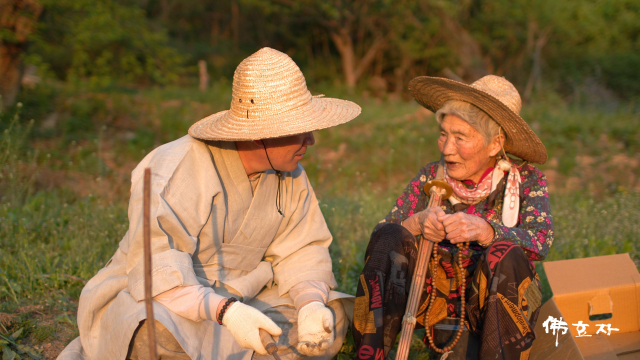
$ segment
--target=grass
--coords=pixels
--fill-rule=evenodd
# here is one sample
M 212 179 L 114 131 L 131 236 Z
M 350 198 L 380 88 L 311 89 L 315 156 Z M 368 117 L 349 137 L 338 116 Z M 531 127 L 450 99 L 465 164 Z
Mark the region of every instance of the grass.
M 0 344 L 26 358 L 32 349 L 36 357 L 55 358 L 65 345 L 78 334 L 75 320 L 78 298 L 85 281 L 93 276 L 112 256 L 127 228 L 127 206 L 130 172 L 140 159 L 156 146 L 184 135 L 189 125 L 198 119 L 227 107 L 230 96 L 229 84 L 216 84 L 208 92 L 186 89 L 156 89 L 115 93 L 63 93 L 43 110 L 33 101 L 0 114 L 0 326 L 0 333 L 6 337 L 21 330 L 13 341 Z M 640 213 L 640 148 L 639 111 L 633 104 L 613 110 L 566 104 L 548 94 L 541 95 L 525 107 L 523 114 L 547 146 L 551 160 L 542 169 L 548 175 L 556 236 L 547 261 L 628 252 L 636 263 L 640 265 L 640 250 L 637 244 Z M 303 163 L 320 200 L 320 205 L 335 239 L 330 249 L 339 290 L 353 294 L 370 231 L 392 206 L 396 197 L 421 166 L 439 157 L 436 145 L 437 128 L 431 115 L 414 103 L 389 100 L 365 99 L 346 95 L 338 89 L 326 88 L 325 95 L 352 98 L 363 107 L 363 114 L 350 124 L 316 132 L 316 145 L 309 150 Z M 413 359 L 428 359 L 429 354 L 420 342 L 415 341 Z M 349 358 L 354 344 L 346 342 L 340 358 Z M 548 299 L 552 293 L 545 282 L 544 295 Z

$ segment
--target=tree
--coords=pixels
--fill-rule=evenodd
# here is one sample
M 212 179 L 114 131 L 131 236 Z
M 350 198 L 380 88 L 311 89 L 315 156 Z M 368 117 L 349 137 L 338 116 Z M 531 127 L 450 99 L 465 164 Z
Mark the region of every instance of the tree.
M 318 9 L 321 24 L 329 31 L 332 40 L 340 55 L 345 82 L 348 88 L 354 88 L 356 83 L 372 63 L 376 56 L 388 43 L 390 31 L 387 27 L 384 17 L 385 3 L 376 4 L 372 1 L 356 1 L 352 2 L 334 1 L 334 5 L 329 2 L 320 3 Z M 353 40 L 359 40 L 361 44 L 356 44 Z M 365 38 L 368 34 L 369 39 Z
M 399 96 L 406 89 L 408 81 L 417 76 L 439 74 L 456 61 L 455 54 L 448 46 L 442 26 L 442 19 L 433 8 L 439 4 L 431 0 L 397 0 L 397 16 L 390 18 L 390 26 L 394 29 L 389 46 L 385 49 L 388 61 L 388 67 L 392 72 L 395 86 L 393 91 Z
M 5 106 L 13 104 L 20 88 L 20 84 L 22 76 L 22 56 L 25 50 L 30 35 L 35 31 L 37 20 L 42 10 L 42 5 L 36 0 L 0 0 L 0 96 L 2 96 L 2 102 L 0 104 Z
M 392 31 L 389 25 L 389 20 L 396 12 L 394 2 L 390 0 L 330 0 L 326 1 L 308 0 L 273 0 L 266 2 L 271 12 L 278 10 L 285 12 L 292 17 L 324 29 L 338 52 L 342 69 L 344 82 L 347 87 L 353 89 L 359 80 L 370 67 L 378 55 L 389 43 Z M 244 0 L 248 2 L 256 3 L 256 0 Z M 297 32 L 297 36 L 305 36 Z
M 43 0 L 45 7 L 45 11 L 40 21 L 41 25 L 37 35 L 33 37 L 33 49 L 52 69 L 61 79 L 87 83 L 93 87 L 101 88 L 115 84 L 139 85 L 158 84 L 165 84 L 176 80 L 181 59 L 177 51 L 168 44 L 168 38 L 162 29 L 155 29 L 141 8 L 109 0 Z

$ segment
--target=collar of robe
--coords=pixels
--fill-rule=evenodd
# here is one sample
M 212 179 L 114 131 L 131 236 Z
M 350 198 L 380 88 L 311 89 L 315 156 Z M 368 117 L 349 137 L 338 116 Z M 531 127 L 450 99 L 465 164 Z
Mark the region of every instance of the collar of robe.
M 244 244 L 260 244 L 264 241 L 271 241 L 277 230 L 279 225 L 283 218 L 280 214 L 268 205 L 272 203 L 278 179 L 271 170 L 267 170 L 260 177 L 259 182 L 254 193 L 241 160 L 237 152 L 234 142 L 218 141 L 210 141 L 209 148 L 214 160 L 214 165 L 221 180 L 228 213 L 225 217 L 224 234 L 225 243 Z M 269 234 L 265 233 L 264 224 L 278 224 L 270 227 Z M 281 192 L 283 199 L 286 194 L 286 187 Z M 259 238 L 253 239 L 251 238 L 259 235 Z

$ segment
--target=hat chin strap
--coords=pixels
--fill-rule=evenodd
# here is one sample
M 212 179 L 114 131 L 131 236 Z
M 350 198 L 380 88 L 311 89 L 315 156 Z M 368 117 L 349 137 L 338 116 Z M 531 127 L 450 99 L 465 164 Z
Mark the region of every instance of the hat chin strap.
M 266 147 L 266 145 L 263 140 L 260 140 L 263 146 L 265 153 L 266 156 L 270 166 L 275 172 L 278 178 L 278 184 L 276 198 L 276 208 L 279 214 L 284 217 L 284 215 L 282 209 L 282 202 L 281 198 L 282 194 L 281 189 L 281 183 L 282 175 L 281 171 L 275 169 L 272 164 L 269 157 Z

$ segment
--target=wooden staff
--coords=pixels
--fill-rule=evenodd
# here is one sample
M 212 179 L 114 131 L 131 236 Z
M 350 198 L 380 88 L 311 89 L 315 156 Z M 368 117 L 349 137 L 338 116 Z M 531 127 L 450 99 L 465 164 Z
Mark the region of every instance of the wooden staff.
M 424 286 L 431 255 L 433 250 L 434 242 L 425 240 L 421 241 L 419 245 L 417 261 L 412 280 L 406 309 L 402 324 L 401 336 L 398 345 L 396 356 L 395 360 L 406 360 L 408 357 L 412 337 L 416 322 L 416 317 L 420 299 Z M 445 180 L 435 179 L 428 182 L 425 186 L 425 192 L 430 194 L 430 199 L 428 204 L 428 208 L 441 206 L 443 200 L 447 199 L 452 193 L 452 188 Z
M 144 245 L 143 252 L 144 261 L 145 291 L 146 321 L 148 334 L 149 354 L 152 360 L 158 360 L 157 351 L 155 325 L 152 303 L 152 269 L 151 238 L 150 225 L 151 221 L 150 217 L 151 193 L 151 168 L 145 168 L 144 176 L 143 199 L 143 241 Z

